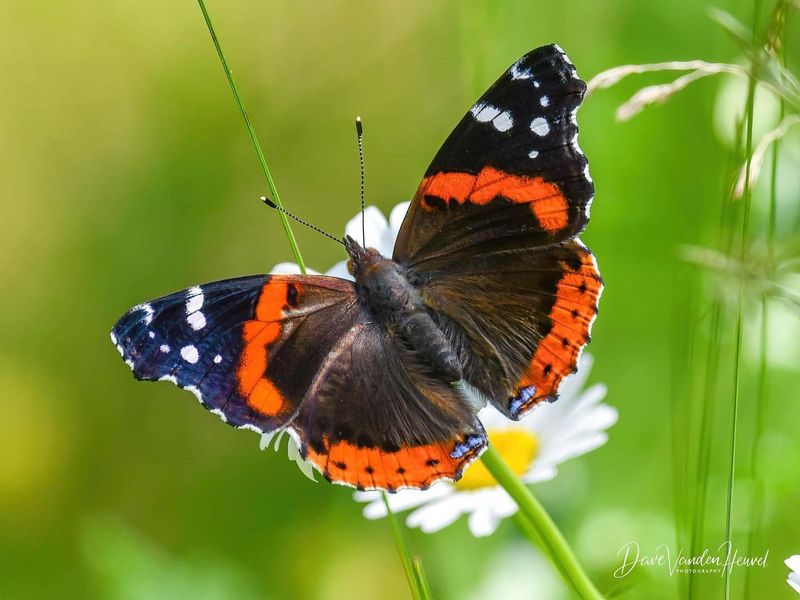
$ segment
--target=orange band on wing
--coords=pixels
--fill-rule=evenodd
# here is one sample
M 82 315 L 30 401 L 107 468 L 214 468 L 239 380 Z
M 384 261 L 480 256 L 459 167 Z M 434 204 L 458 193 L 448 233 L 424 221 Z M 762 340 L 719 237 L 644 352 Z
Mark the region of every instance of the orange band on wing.
M 284 316 L 284 309 L 291 304 L 295 304 L 301 288 L 295 283 L 285 282 L 273 277 L 263 287 L 255 309 L 255 319 L 245 322 L 243 326 L 243 348 L 237 371 L 238 391 L 252 409 L 265 416 L 278 416 L 287 406 L 282 394 L 265 375 L 269 358 L 269 347 L 279 339 L 281 334 L 281 321 Z
M 516 419 L 537 404 L 547 399 L 554 399 L 558 388 L 564 377 L 574 372 L 580 352 L 589 340 L 589 333 L 597 311 L 597 305 L 603 285 L 594 257 L 588 250 L 581 250 L 581 266 L 576 270 L 563 263 L 565 273 L 557 285 L 556 300 L 549 315 L 552 322 L 552 328 L 540 342 L 528 367 L 517 385 L 515 402 L 517 406 L 512 406 L 512 412 Z
M 429 202 L 429 198 L 437 198 L 446 203 L 454 201 L 460 204 L 469 203 L 481 206 L 485 205 L 497 198 L 502 198 L 515 203 L 527 203 L 543 229 L 552 234 L 566 227 L 568 223 L 568 202 L 557 185 L 540 177 L 531 177 L 512 175 L 490 167 L 485 167 L 476 175 L 458 172 L 443 172 L 424 178 L 417 191 L 423 207 L 428 210 L 434 210 L 434 204 Z
M 318 453 L 308 446 L 307 459 L 316 464 L 330 481 L 354 486 L 360 489 L 380 488 L 391 491 L 407 487 L 426 488 L 436 481 L 442 479 L 459 480 L 463 470 L 485 447 L 485 442 L 472 447 L 457 458 L 450 455 L 458 444 L 458 440 L 433 444 L 401 448 L 393 453 L 376 448 L 360 447 L 343 440 L 327 446 L 326 450 Z

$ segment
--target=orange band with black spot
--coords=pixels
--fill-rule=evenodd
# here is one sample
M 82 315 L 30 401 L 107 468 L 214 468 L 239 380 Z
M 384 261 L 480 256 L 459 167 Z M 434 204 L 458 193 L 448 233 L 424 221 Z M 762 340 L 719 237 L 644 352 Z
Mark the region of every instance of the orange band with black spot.
M 417 195 L 422 198 L 422 206 L 429 211 L 436 207 L 428 199 L 437 198 L 446 203 L 452 201 L 462 204 L 467 203 L 483 206 L 498 198 L 502 198 L 514 203 L 528 204 L 543 229 L 549 233 L 553 234 L 565 228 L 568 223 L 568 202 L 557 185 L 540 177 L 529 177 L 509 174 L 491 167 L 484 167 L 477 175 L 459 172 L 443 172 L 424 178 L 418 189 Z
M 280 338 L 282 328 L 281 323 L 286 308 L 296 303 L 301 288 L 298 284 L 282 280 L 274 276 L 263 287 L 255 308 L 254 320 L 246 321 L 243 326 L 243 348 L 237 371 L 238 391 L 252 409 L 265 416 L 277 416 L 287 408 L 286 400 L 281 393 L 265 375 L 269 359 L 269 347 Z
M 458 443 L 458 439 L 434 444 L 409 447 L 403 447 L 396 451 L 391 452 L 372 447 L 360 447 L 345 441 L 340 441 L 333 444 L 326 444 L 326 451 L 318 452 L 309 447 L 307 451 L 307 458 L 319 467 L 327 479 L 339 483 L 347 484 L 360 489 L 380 488 L 392 491 L 405 487 L 426 488 L 436 481 L 442 479 L 459 480 L 463 470 L 484 448 L 485 444 L 477 445 L 456 458 L 450 455 Z
M 540 342 L 528 367 L 517 385 L 516 395 L 523 402 L 513 410 L 517 418 L 537 404 L 547 399 L 554 399 L 562 379 L 575 371 L 580 353 L 589 340 L 590 329 L 596 315 L 598 302 L 603 287 L 603 283 L 593 256 L 587 249 L 581 249 L 581 265 L 576 270 L 562 262 L 565 273 L 558 283 L 555 302 L 549 316 L 553 324 L 549 332 Z M 521 398 L 520 395 L 527 389 L 532 391 Z

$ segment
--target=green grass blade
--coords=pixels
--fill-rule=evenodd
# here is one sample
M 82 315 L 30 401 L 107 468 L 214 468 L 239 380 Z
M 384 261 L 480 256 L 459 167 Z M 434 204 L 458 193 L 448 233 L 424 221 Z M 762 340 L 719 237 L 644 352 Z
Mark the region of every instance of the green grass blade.
M 744 309 L 744 285 L 741 281 L 739 285 L 733 372 L 733 391 L 728 474 L 725 515 L 725 540 L 728 547 L 732 547 L 732 514 L 734 497 L 739 408 L 740 399 Z M 746 109 L 745 157 L 746 156 L 742 223 L 740 243 L 740 259 L 742 264 L 746 264 L 748 256 L 750 211 L 752 200 L 750 173 L 753 144 L 753 127 L 757 64 L 751 66 Z M 724 583 L 724 595 L 726 600 L 730 599 L 731 569 L 725 569 L 723 573 Z M 754 21 L 758 18 L 759 1 L 755 0 Z
M 381 496 L 384 504 L 387 510 L 387 515 L 396 547 L 401 560 L 406 577 L 413 596 L 417 600 L 428 600 L 430 596 L 424 595 L 419 582 L 418 575 L 414 568 L 414 562 L 401 527 L 396 516 L 391 510 L 386 493 L 381 491 Z
M 243 118 L 250 138 L 258 158 L 260 166 L 267 182 L 273 200 L 278 207 L 283 206 L 254 128 L 245 107 L 220 43 L 205 5 L 204 0 L 198 0 L 205 22 L 226 76 L 233 95 Z M 306 274 L 306 268 L 297 242 L 285 213 L 279 212 L 279 216 L 296 262 L 299 266 L 302 273 Z

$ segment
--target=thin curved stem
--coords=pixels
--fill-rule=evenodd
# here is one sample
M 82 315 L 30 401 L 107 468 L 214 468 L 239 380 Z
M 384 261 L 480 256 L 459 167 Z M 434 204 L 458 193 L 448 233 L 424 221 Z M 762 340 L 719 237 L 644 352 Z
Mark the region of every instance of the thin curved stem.
M 212 40 L 234 97 L 242 116 L 250 138 L 258 158 L 260 166 L 265 178 L 273 200 L 277 206 L 283 208 L 279 195 L 252 123 L 247 112 L 227 61 L 205 5 L 204 0 L 197 0 Z M 285 213 L 278 213 L 295 259 L 302 273 L 306 274 L 306 268 L 297 242 Z

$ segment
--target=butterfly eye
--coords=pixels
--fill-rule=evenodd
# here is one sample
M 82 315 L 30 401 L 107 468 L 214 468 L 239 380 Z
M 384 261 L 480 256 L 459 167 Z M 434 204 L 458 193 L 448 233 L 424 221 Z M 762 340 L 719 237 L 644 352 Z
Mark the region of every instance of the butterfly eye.
M 355 277 L 356 275 L 356 268 L 357 266 L 353 258 L 350 258 L 347 262 L 347 267 L 348 271 L 351 275 Z

